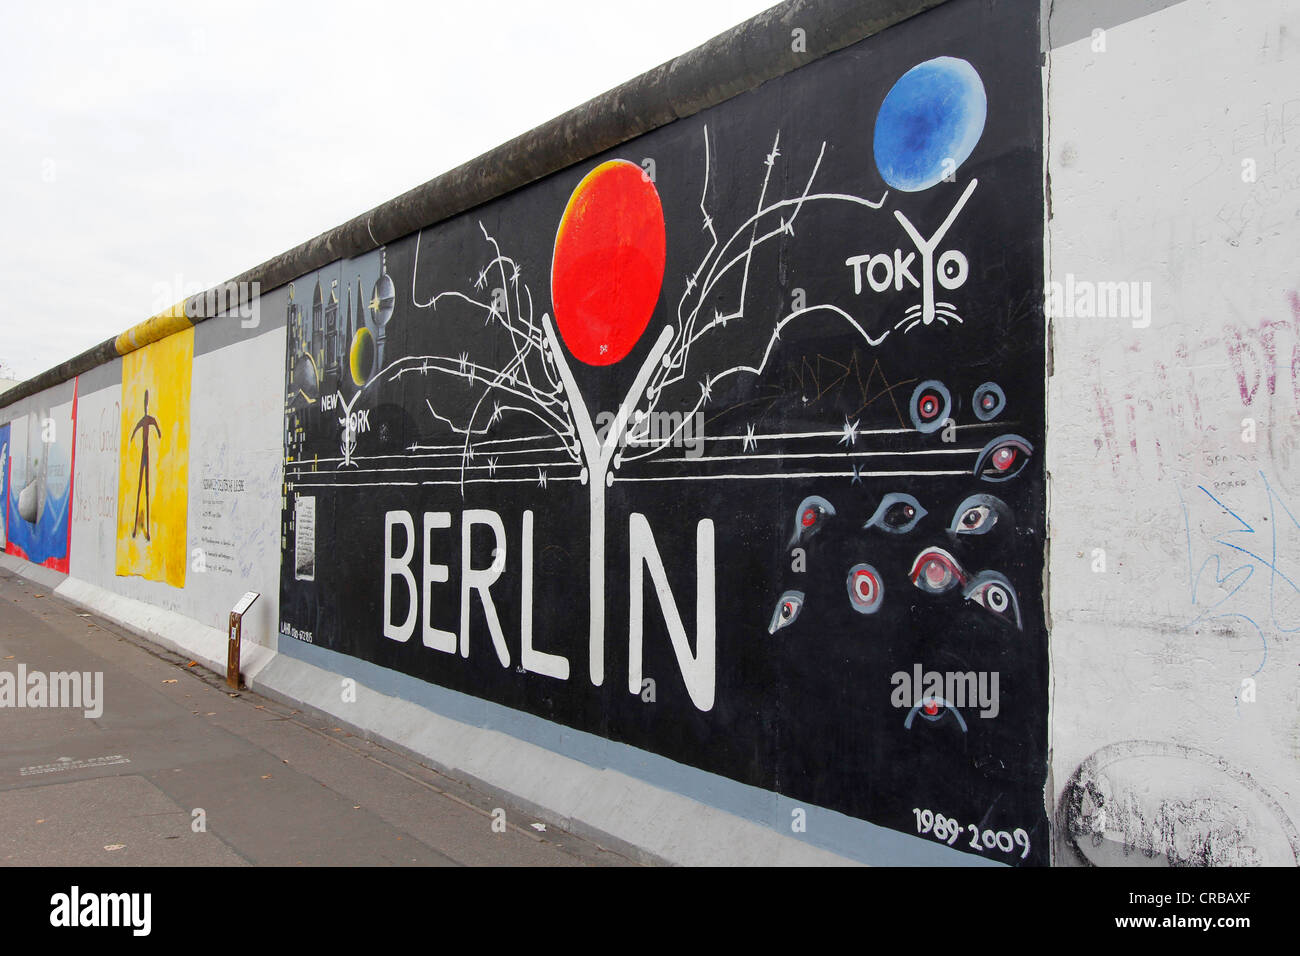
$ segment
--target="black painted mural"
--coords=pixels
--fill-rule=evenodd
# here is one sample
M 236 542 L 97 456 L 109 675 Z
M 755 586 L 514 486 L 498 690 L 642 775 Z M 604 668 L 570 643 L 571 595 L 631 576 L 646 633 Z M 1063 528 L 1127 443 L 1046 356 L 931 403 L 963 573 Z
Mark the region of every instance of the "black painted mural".
M 768 790 L 1012 865 L 1046 863 L 1047 654 L 1041 589 L 1045 514 L 1041 98 L 1036 5 L 956 1 L 724 103 L 370 254 L 295 281 L 289 305 L 281 633 Z

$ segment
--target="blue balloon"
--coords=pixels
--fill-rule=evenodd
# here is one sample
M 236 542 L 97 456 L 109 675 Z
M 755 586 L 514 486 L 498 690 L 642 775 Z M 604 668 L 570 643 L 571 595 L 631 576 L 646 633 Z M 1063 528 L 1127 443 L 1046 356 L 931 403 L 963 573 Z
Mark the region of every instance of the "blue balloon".
M 966 59 L 940 57 L 918 64 L 898 79 L 885 98 L 877 114 L 874 136 L 874 157 L 882 177 L 891 187 L 908 192 L 920 191 L 935 185 L 967 159 L 977 144 L 985 124 L 987 109 L 986 93 L 978 73 Z

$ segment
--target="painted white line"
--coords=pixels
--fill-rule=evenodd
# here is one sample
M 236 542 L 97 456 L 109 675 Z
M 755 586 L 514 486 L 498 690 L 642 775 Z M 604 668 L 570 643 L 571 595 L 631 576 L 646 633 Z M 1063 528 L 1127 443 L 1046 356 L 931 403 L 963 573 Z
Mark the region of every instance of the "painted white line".
M 416 487 L 424 485 L 439 486 L 461 486 L 463 482 L 455 480 L 428 480 L 424 481 L 335 482 L 311 483 L 292 482 L 292 488 L 380 487 Z M 463 484 L 495 483 L 532 483 L 537 484 L 540 479 L 536 476 L 525 478 L 466 478 Z M 546 481 L 555 482 L 578 481 L 580 477 L 576 476 L 547 476 Z M 963 471 L 953 474 L 969 474 L 969 472 Z
M 799 472 L 749 475 L 741 474 L 684 476 L 640 477 L 616 476 L 615 482 L 684 481 L 729 480 L 790 479 L 813 478 L 852 478 L 856 476 L 851 471 L 836 471 L 834 472 Z M 947 476 L 968 476 L 972 473 L 968 470 L 956 471 L 896 471 L 858 472 L 856 477 L 866 478 L 907 476 L 912 477 Z
M 777 460 L 794 459 L 831 459 L 846 458 L 850 459 L 871 456 L 951 455 L 958 454 L 978 454 L 983 448 L 972 449 L 945 449 L 902 451 L 874 451 L 780 454 L 722 455 L 711 455 L 696 457 L 649 459 L 643 464 L 690 463 L 697 464 L 718 461 Z

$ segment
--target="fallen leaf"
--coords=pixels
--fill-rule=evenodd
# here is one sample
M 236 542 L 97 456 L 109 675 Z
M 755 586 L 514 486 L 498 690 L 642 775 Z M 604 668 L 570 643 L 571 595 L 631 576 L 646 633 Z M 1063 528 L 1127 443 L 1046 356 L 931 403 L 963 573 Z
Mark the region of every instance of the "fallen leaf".
M 162 681 L 162 682 L 166 684 L 177 683 L 177 679 L 167 679 Z
M 105 851 L 115 851 L 126 847 L 124 844 L 112 844 L 104 846 Z

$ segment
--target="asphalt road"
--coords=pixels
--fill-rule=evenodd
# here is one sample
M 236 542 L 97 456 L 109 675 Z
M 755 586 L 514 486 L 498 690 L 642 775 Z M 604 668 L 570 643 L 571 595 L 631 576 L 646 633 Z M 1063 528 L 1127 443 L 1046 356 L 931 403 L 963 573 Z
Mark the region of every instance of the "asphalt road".
M 534 828 L 535 819 L 498 796 L 469 787 L 360 737 L 247 691 L 231 693 L 220 677 L 55 597 L 28 580 L 0 569 L 0 672 L 59 672 L 102 672 L 102 716 L 87 719 L 83 708 L 18 708 L 5 698 L 0 675 L 0 866 L 334 866 L 582 866 L 635 865 L 627 858 L 563 831 Z

